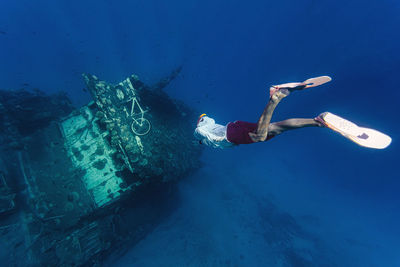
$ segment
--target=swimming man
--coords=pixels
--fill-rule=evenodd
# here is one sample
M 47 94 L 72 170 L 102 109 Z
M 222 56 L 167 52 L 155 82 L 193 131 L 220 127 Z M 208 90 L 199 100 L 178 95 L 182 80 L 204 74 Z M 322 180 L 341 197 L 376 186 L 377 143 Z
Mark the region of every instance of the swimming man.
M 360 127 L 353 123 L 329 112 L 325 112 L 314 118 L 294 118 L 271 123 L 272 116 L 275 109 L 282 99 L 288 96 L 291 92 L 321 85 L 332 80 L 327 76 L 319 76 L 321 77 L 312 78 L 303 82 L 287 83 L 270 87 L 270 97 L 269 101 L 257 123 L 253 123 L 242 121 L 229 122 L 226 126 L 214 123 L 216 121 L 205 114 L 200 115 L 195 132 L 195 136 L 201 144 L 205 144 L 214 147 L 223 148 L 230 147 L 242 144 L 248 144 L 267 141 L 276 136 L 286 131 L 296 129 L 307 127 L 327 127 L 341 134 L 345 137 L 362 146 L 381 149 L 387 147 L 391 142 L 391 137 L 372 129 Z

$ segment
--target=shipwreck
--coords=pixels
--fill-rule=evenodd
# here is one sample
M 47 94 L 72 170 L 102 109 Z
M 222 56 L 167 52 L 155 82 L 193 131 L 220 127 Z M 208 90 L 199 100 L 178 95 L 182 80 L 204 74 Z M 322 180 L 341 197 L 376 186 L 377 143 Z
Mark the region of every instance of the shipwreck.
M 116 84 L 108 83 L 91 74 L 82 74 L 93 101 L 78 109 L 73 106 L 66 94 L 47 95 L 37 90 L 0 91 L 0 139 L 1 147 L 0 170 L 0 261 L 7 266 L 97 266 L 107 257 L 118 257 L 128 245 L 134 244 L 148 233 L 168 211 L 168 207 L 174 204 L 175 183 L 200 167 L 200 147 L 194 144 L 192 132 L 197 113 L 182 102 L 170 98 L 162 89 L 179 74 L 179 68 L 153 86 L 145 85 L 135 74 Z

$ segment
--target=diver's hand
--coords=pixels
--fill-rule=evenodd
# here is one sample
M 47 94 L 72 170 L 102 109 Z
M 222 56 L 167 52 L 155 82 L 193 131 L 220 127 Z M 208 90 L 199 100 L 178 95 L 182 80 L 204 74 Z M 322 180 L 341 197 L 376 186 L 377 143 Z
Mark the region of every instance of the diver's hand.
M 261 134 L 249 132 L 249 134 L 248 132 L 250 138 L 251 138 L 253 142 L 262 142 L 266 140 L 267 136 L 267 134 Z

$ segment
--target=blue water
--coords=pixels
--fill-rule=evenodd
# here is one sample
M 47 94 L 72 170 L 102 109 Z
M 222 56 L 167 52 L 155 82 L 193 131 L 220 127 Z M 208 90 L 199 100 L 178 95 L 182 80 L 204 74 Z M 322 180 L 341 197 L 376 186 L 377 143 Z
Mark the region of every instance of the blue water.
M 145 83 L 155 82 L 179 65 L 183 65 L 182 74 L 165 90 L 171 95 L 208 114 L 222 124 L 236 120 L 256 122 L 267 101 L 269 85 L 302 80 L 321 75 L 329 75 L 334 79 L 327 85 L 292 94 L 278 106 L 272 121 L 295 117 L 314 117 L 323 111 L 330 111 L 362 125 L 380 130 L 393 137 L 393 143 L 386 150 L 373 150 L 361 147 L 326 129 L 307 128 L 286 133 L 266 143 L 240 146 L 229 150 L 206 149 L 202 159 L 205 163 L 203 168 L 180 184 L 182 205 L 154 231 L 119 260 L 108 264 L 112 266 L 212 266 L 281 266 L 282 245 L 268 243 L 268 225 L 263 224 L 263 213 L 272 211 L 268 208 L 271 204 L 275 211 L 289 216 L 311 236 L 306 241 L 291 237 L 283 247 L 296 251 L 315 266 L 400 266 L 400 208 L 398 162 L 399 150 L 399 106 L 400 34 L 400 2 L 392 0 L 370 1 L 351 0 L 347 1 L 260 1 L 193 1 L 124 0 L 52 1 L 2 0 L 0 4 L 0 89 L 39 88 L 47 92 L 67 91 L 77 106 L 86 104 L 91 98 L 83 90 L 82 72 L 93 73 L 105 80 L 116 82 L 135 72 Z M 293 260 L 293 266 L 303 266 L 305 262 Z

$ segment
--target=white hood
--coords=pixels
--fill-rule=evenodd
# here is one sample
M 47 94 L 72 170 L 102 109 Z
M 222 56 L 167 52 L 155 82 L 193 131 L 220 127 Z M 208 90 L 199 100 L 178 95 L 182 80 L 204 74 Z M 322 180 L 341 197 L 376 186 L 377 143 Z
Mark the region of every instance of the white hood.
M 215 120 L 207 116 L 203 116 L 200 120 L 197 126 L 198 127 L 202 127 L 207 125 L 211 126 L 211 125 L 215 124 Z
M 215 123 L 215 120 L 207 116 L 203 116 L 200 120 L 198 124 L 194 134 L 196 138 L 200 140 L 205 144 L 214 147 L 224 148 L 226 147 L 233 146 L 233 144 L 229 142 L 226 138 L 226 126 L 221 125 Z

